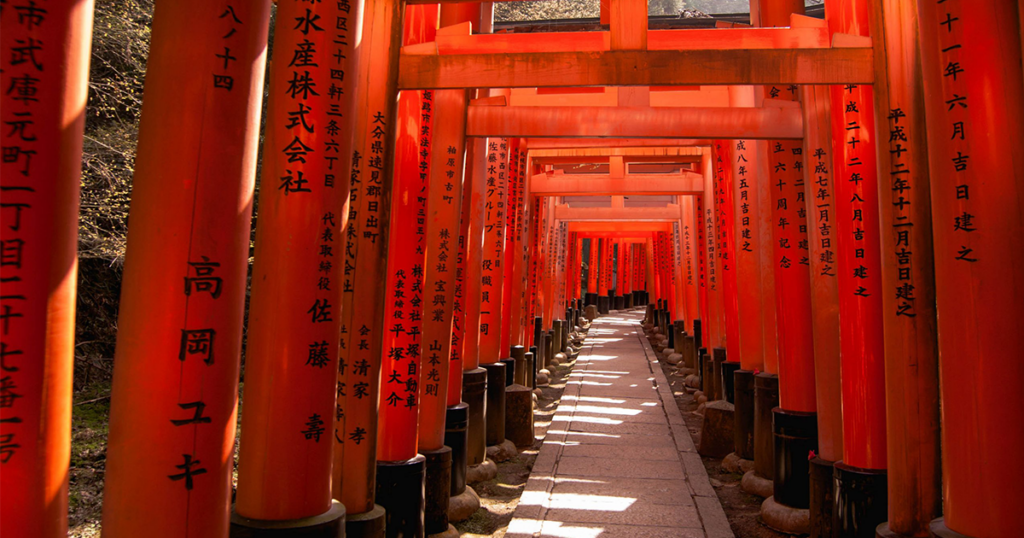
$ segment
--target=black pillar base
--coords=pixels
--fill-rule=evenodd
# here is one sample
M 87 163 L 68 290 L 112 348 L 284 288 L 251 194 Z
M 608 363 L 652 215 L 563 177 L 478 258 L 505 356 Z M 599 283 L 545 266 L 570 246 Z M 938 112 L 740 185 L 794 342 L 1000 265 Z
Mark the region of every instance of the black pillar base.
M 447 408 L 445 419 L 445 431 L 444 444 L 451 449 L 451 463 L 450 496 L 461 495 L 466 489 L 466 475 L 468 467 L 468 434 L 467 429 L 469 414 L 469 406 L 461 401 L 458 405 Z
M 543 331 L 543 318 L 538 316 L 534 318 L 533 335 L 533 346 L 540 346 L 541 338 Z
M 422 454 L 408 460 L 396 462 L 377 462 L 375 503 L 385 508 L 385 537 L 390 538 L 420 537 L 424 535 L 425 491 L 425 458 Z
M 499 362 L 504 366 L 504 378 L 505 386 L 508 387 L 514 383 L 515 361 L 514 357 L 509 357 L 500 360 Z
M 944 522 L 944 517 L 940 517 L 931 521 L 929 531 L 934 538 L 975 538 L 949 529 Z
M 875 538 L 875 531 L 879 525 L 887 520 L 887 474 L 885 470 L 863 469 L 850 466 L 837 461 L 834 466 L 833 483 L 835 497 L 833 519 L 833 529 L 835 538 Z
M 775 464 L 774 453 L 774 441 L 772 428 L 773 416 L 772 410 L 779 405 L 778 378 L 776 374 L 762 372 L 755 375 L 754 384 L 754 451 L 755 473 L 759 476 L 773 481 Z
M 699 319 L 694 319 L 692 324 L 693 326 L 693 333 L 695 345 L 695 349 L 700 349 L 703 347 L 702 332 L 702 321 Z
M 589 292 L 585 294 L 585 306 L 597 305 L 598 293 L 589 293 Z
M 481 366 L 487 373 L 486 408 L 486 440 L 487 446 L 494 446 L 502 443 L 505 439 L 505 365 L 499 362 L 490 364 L 482 364 Z
M 375 505 L 370 511 L 359 514 L 352 514 L 348 516 L 345 525 L 346 538 L 385 538 L 385 527 L 386 511 L 381 505 Z
M 833 485 L 834 463 L 820 458 L 816 457 L 809 460 L 809 504 L 810 538 L 833 538 L 833 531 L 834 494 Z
M 740 369 L 740 363 L 736 362 L 724 362 L 721 364 L 722 374 L 722 380 L 723 386 L 721 390 L 723 398 L 730 403 L 735 403 L 735 393 L 736 389 L 735 372 Z
M 290 520 L 258 520 L 246 518 L 239 515 L 232 509 L 229 536 L 233 538 L 284 538 L 289 537 L 312 538 L 346 538 L 346 511 L 344 506 L 337 501 L 333 501 L 328 511 L 319 515 L 305 518 Z
M 512 380 L 510 382 L 526 386 L 529 383 L 525 356 L 526 350 L 524 346 L 519 345 L 511 346 L 510 355 L 513 361 L 511 370 L 507 370 L 507 372 L 512 372 L 512 375 L 505 375 Z
M 755 413 L 754 372 L 750 370 L 734 370 L 734 401 L 735 407 L 734 430 L 735 450 L 737 455 L 742 459 L 755 460 L 754 429 Z M 740 364 L 738 363 L 726 363 L 730 364 Z
M 626 296 L 615 296 L 614 301 L 614 309 L 618 310 L 622 310 L 626 308 Z
M 723 371 L 722 365 L 726 362 L 726 352 L 725 348 L 716 347 L 712 351 L 712 358 L 713 362 L 712 369 L 713 383 L 712 381 L 713 391 L 713 396 L 708 397 L 709 400 L 715 400 L 724 399 L 724 381 L 722 373 Z
M 562 344 L 562 339 L 565 334 L 565 327 L 560 320 L 552 320 L 551 325 L 552 336 L 551 343 L 551 355 L 548 359 L 548 361 L 563 349 Z
M 447 446 L 443 446 L 440 450 L 420 452 L 426 459 L 424 531 L 428 535 L 435 534 L 446 531 L 449 525 L 448 512 L 450 496 L 453 455 L 453 450 Z
M 667 336 L 666 347 L 675 350 L 676 334 L 676 327 L 672 324 L 666 324 Z
M 484 462 L 486 455 L 486 407 L 487 371 L 482 368 L 478 368 L 463 372 L 463 400 L 468 406 L 468 421 L 467 462 L 468 466 L 477 465 Z
M 610 312 L 609 303 L 609 296 L 597 296 L 597 302 L 598 310 L 599 314 L 607 314 Z
M 714 363 L 713 356 L 705 350 L 705 353 L 701 361 L 701 388 L 708 400 L 714 400 Z
M 705 391 L 704 381 L 706 377 L 704 369 L 707 358 L 707 349 L 703 348 L 699 348 L 697 352 L 696 365 L 696 373 L 698 376 L 698 386 L 700 390 Z
M 809 509 L 809 471 L 808 454 L 817 451 L 817 420 L 816 413 L 789 411 L 777 407 L 772 410 L 773 416 L 774 452 L 774 483 L 773 494 L 775 502 L 794 508 Z
M 532 389 L 536 389 L 536 375 L 537 371 L 536 364 L 536 354 L 537 346 L 531 346 L 529 351 L 525 355 L 527 378 L 526 386 L 528 386 Z
M 634 293 L 629 293 L 623 297 L 624 302 L 622 306 L 626 309 L 630 309 L 633 308 L 634 302 Z
M 544 342 L 545 356 L 545 362 L 541 364 L 540 368 L 547 368 L 549 363 L 553 360 L 557 351 L 555 343 L 555 338 L 554 329 L 550 329 L 544 334 L 546 334 Z

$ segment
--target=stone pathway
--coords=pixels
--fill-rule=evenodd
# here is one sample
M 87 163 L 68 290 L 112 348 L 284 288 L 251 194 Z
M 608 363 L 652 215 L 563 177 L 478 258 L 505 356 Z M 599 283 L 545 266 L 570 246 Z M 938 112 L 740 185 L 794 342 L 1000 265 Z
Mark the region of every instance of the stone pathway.
M 657 358 L 640 329 L 641 311 L 612 313 L 595 320 L 586 339 L 505 537 L 510 538 L 544 537 L 573 538 L 733 538 L 729 524 L 687 430 Z

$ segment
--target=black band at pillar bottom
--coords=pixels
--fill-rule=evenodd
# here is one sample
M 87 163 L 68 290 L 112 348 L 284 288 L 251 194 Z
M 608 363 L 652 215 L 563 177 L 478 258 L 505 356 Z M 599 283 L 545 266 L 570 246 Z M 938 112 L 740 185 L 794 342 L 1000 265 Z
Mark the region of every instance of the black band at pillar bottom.
M 288 537 L 313 538 L 345 538 L 346 509 L 339 501 L 333 501 L 328 511 L 322 514 L 306 518 L 290 520 L 258 520 L 241 517 L 233 509 L 231 515 L 229 537 L 234 538 L 284 538 Z
M 385 508 L 385 534 L 387 538 L 395 538 L 411 536 L 423 536 L 424 528 L 425 496 L 425 458 L 422 454 L 408 460 L 395 462 L 377 461 L 375 503 Z
M 468 467 L 468 405 L 461 401 L 458 405 L 447 408 L 446 415 L 444 444 L 452 449 L 450 496 L 461 495 L 466 489 L 466 475 Z
M 838 461 L 834 466 L 833 483 L 835 497 L 833 519 L 833 530 L 836 538 L 874 538 L 877 527 L 888 519 L 887 510 L 887 470 L 866 469 L 850 466 Z
M 790 507 L 804 509 L 809 508 L 810 485 L 809 480 L 809 456 L 817 451 L 817 413 L 788 411 L 776 406 L 773 410 L 773 428 L 775 469 L 773 495 L 776 502 Z
M 502 443 L 505 439 L 505 365 L 500 362 L 480 365 L 487 373 L 486 408 L 485 429 L 487 446 L 494 446 Z
M 754 449 L 754 371 L 737 369 L 733 371 L 734 393 L 735 414 L 734 419 L 734 437 L 736 454 L 742 459 L 753 460 L 755 456 Z M 739 363 L 724 363 L 723 370 L 728 365 L 739 365 Z
M 450 496 L 453 452 L 451 448 L 444 445 L 441 449 L 420 452 L 426 458 L 424 531 L 428 535 L 435 534 L 446 531 L 449 525 L 448 514 Z

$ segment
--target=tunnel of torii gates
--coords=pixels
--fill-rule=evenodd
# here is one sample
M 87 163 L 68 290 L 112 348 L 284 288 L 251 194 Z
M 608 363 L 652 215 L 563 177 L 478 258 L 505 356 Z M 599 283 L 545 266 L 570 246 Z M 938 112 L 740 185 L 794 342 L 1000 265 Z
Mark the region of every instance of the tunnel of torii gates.
M 734 413 L 735 455 L 753 461 L 755 478 L 772 481 L 774 507 L 808 509 L 812 536 L 1020 537 L 1024 504 L 1024 162 L 1015 146 L 1024 136 L 1021 13 L 1013 0 L 826 0 L 825 20 L 804 16 L 803 1 L 751 1 L 752 26 L 719 23 L 717 28 L 649 30 L 645 1 L 601 0 L 602 32 L 494 33 L 490 4 L 388 0 L 278 1 L 273 50 L 267 50 L 271 0 L 157 0 L 135 166 L 115 361 L 102 525 L 104 536 L 380 536 L 419 536 L 446 531 L 449 497 L 464 493 L 467 467 L 484 463 L 485 448 L 521 434 L 537 373 L 563 346 L 589 304 L 599 311 L 646 306 L 647 320 L 672 335 L 710 402 Z M 0 532 L 6 538 L 66 535 L 75 308 L 77 207 L 92 14 L 91 0 L 9 0 L 2 7 L 2 241 L 0 449 Z M 265 70 L 269 89 L 249 305 L 237 494 L 231 494 L 251 225 Z

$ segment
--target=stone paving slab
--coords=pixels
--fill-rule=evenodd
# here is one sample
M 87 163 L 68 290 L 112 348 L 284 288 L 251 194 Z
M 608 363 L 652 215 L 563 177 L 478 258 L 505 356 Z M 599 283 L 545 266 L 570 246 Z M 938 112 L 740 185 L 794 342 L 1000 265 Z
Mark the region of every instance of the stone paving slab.
M 655 354 L 639 329 L 640 311 L 607 315 L 595 321 L 579 356 L 506 536 L 510 538 L 576 537 L 583 538 L 733 538 L 729 525 L 693 444 Z

